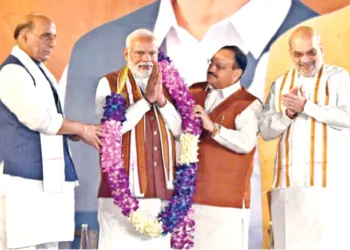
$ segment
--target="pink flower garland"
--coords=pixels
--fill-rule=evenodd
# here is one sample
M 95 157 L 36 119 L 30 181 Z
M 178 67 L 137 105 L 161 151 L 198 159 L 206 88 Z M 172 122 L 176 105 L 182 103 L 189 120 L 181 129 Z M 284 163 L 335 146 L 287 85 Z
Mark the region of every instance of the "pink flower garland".
M 132 196 L 129 187 L 129 178 L 125 170 L 122 155 L 122 148 L 121 135 L 122 124 L 125 120 L 126 102 L 123 96 L 112 92 L 106 99 L 104 116 L 102 122 L 105 132 L 105 136 L 102 140 L 103 146 L 101 152 L 101 165 L 103 170 L 108 176 L 107 180 L 110 186 L 114 200 L 114 204 L 121 208 L 124 215 L 130 218 L 139 208 L 138 200 Z M 193 235 L 195 223 L 191 217 L 193 214 L 192 202 L 193 203 L 192 197 L 195 192 L 195 182 L 197 166 L 196 161 L 183 164 L 178 164 L 176 171 L 176 178 L 174 182 L 174 195 L 170 201 L 168 206 L 160 213 L 157 220 L 160 224 L 162 228 L 159 232 L 157 223 L 151 223 L 150 226 L 142 226 L 142 232 L 150 236 L 158 236 L 160 233 L 164 235 L 169 232 L 172 233 L 171 246 L 176 249 L 190 249 L 193 245 Z M 160 52 L 158 60 L 162 69 L 163 85 L 168 91 L 176 106 L 182 118 L 183 135 L 190 140 L 197 140 L 201 132 L 200 123 L 200 119 L 192 117 L 192 113 L 195 103 L 184 81 L 180 76 L 177 70 L 169 59 Z M 192 155 L 198 152 L 185 152 Z M 136 223 L 147 223 L 143 220 Z

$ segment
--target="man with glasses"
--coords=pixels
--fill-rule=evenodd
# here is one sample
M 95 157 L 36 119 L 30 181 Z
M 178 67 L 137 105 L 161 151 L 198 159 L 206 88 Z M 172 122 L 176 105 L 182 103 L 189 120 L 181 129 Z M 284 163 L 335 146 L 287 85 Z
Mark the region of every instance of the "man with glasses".
M 190 91 L 198 104 L 194 109 L 193 116 L 201 118 L 204 130 L 199 142 L 199 167 L 197 173 L 196 193 L 194 197 L 194 219 L 196 224 L 194 249 L 248 249 L 248 239 L 250 196 L 250 179 L 252 174 L 255 149 L 258 130 L 258 122 L 263 106 L 259 99 L 248 92 L 240 83 L 240 79 L 247 65 L 247 56 L 236 46 L 224 46 L 216 53 L 209 62 L 206 82 L 198 83 L 191 86 Z
M 272 224 L 276 249 L 341 249 L 348 245 L 347 232 L 338 226 L 338 224 L 348 225 L 350 221 L 349 212 L 349 202 L 343 198 L 347 196 L 350 189 L 348 178 L 350 174 L 348 164 L 348 133 L 350 126 L 350 82 L 349 73 L 344 69 L 337 66 L 325 64 L 323 48 L 319 34 L 313 28 L 302 26 L 293 31 L 289 41 L 289 52 L 294 66 L 273 83 L 259 125 L 260 131 L 264 140 L 279 139 L 275 164 L 275 174 L 271 199 Z
M 100 126 L 90 125 L 65 119 L 56 89 L 57 81 L 43 63 L 48 60 L 56 46 L 56 26 L 47 16 L 31 14 L 25 17 L 16 27 L 14 34 L 16 45 L 9 56 L 0 66 L 0 249 L 34 249 L 43 248 L 58 249 L 58 241 L 72 241 L 74 237 L 74 190 L 77 184 L 77 174 L 69 150 L 68 139 L 81 140 L 98 149 L 102 146 L 99 137 L 103 135 L 103 130 Z

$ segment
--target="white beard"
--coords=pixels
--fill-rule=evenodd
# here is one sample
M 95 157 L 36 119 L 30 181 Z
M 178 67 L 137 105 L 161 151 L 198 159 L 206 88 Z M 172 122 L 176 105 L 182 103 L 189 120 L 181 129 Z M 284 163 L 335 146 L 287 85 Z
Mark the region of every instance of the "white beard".
M 129 60 L 128 65 L 128 67 L 135 77 L 142 79 L 149 78 L 150 75 L 152 71 L 152 69 L 146 70 L 140 70 L 139 66 L 142 65 L 146 65 L 153 66 L 153 64 L 151 63 L 146 64 L 142 63 L 136 64 L 132 63 L 131 60 Z

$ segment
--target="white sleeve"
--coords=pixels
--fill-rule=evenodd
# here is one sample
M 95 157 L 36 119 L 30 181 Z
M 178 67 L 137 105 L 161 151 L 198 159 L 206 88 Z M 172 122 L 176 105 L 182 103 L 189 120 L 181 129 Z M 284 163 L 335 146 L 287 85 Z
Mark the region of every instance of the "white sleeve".
M 138 101 L 127 108 L 126 113 L 126 120 L 123 124 L 122 130 L 122 134 L 126 133 L 136 126 L 138 122 L 139 122 L 146 112 L 150 110 L 150 108 L 146 100 L 143 98 Z M 95 106 L 95 114 L 96 118 L 100 123 L 103 116 L 104 111 L 103 107 L 104 107 L 106 101 L 106 97 L 111 94 L 111 91 L 108 80 L 104 77 L 99 81 L 96 93 Z
M 303 112 L 307 115 L 312 117 L 318 121 L 326 124 L 333 128 L 341 130 L 342 129 L 350 129 L 350 100 L 349 96 L 350 92 L 350 78 L 347 72 L 340 77 L 339 81 L 339 85 L 336 96 L 337 98 L 335 106 L 325 105 L 319 105 L 312 102 L 308 100 L 305 105 Z
M 35 86 L 33 80 L 26 70 L 20 66 L 11 64 L 5 66 L 0 73 L 0 99 L 5 106 L 17 117 L 20 122 L 30 129 L 48 135 L 56 135 L 62 125 L 63 119 L 62 115 L 58 113 L 56 109 L 51 109 L 43 103 L 43 99 L 39 92 Z
M 240 114 L 236 117 L 235 122 L 236 128 L 235 130 L 222 127 L 221 128 L 219 133 L 213 137 L 215 141 L 229 149 L 237 153 L 241 153 L 243 154 L 251 152 L 256 145 L 258 130 L 259 119 L 263 109 L 263 106 L 259 100 L 256 100 L 251 104 Z
M 164 120 L 166 125 L 169 129 L 174 137 L 178 139 L 179 138 L 182 131 L 182 126 L 181 128 L 182 122 L 182 120 L 180 115 L 174 106 L 174 105 L 167 101 L 166 105 L 162 107 L 157 106 L 163 119 Z
M 260 133 L 263 139 L 267 141 L 272 140 L 279 137 L 291 124 L 293 120 L 288 117 L 285 112 L 280 112 L 276 110 L 275 99 L 275 83 L 273 83 L 268 97 L 260 119 L 259 124 Z

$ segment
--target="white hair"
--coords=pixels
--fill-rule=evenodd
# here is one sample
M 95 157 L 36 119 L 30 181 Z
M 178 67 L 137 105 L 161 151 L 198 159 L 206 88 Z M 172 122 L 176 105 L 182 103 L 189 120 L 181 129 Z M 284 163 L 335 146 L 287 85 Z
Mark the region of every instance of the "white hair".
M 156 43 L 156 38 L 152 32 L 146 29 L 137 29 L 128 35 L 126 39 L 126 48 L 130 48 L 131 42 L 133 40 L 136 38 L 152 38 Z

